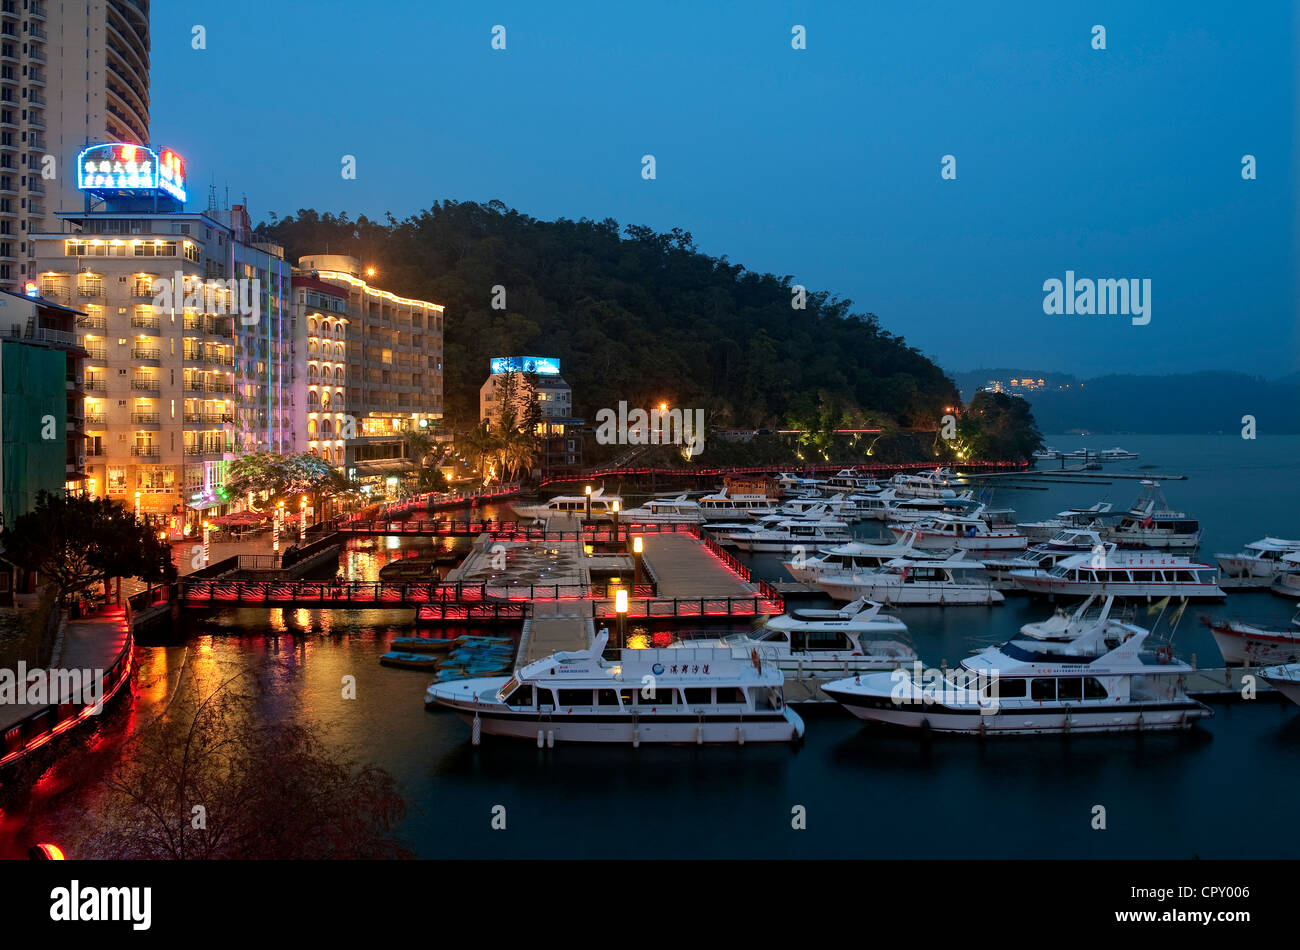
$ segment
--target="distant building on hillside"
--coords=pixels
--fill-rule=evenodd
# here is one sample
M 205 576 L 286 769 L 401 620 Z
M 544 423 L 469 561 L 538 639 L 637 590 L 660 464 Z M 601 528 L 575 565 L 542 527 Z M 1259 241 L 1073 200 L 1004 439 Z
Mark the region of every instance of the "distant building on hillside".
M 586 424 L 584 420 L 573 416 L 572 389 L 560 374 L 558 359 L 539 357 L 500 357 L 490 360 L 490 374 L 480 389 L 480 420 L 493 426 L 499 418 L 509 379 L 524 377 L 531 381 L 537 404 L 541 411 L 541 417 L 536 426 L 536 433 L 541 439 L 539 465 L 544 473 L 581 467 L 583 463 L 582 427 Z M 516 409 L 516 418 L 521 421 L 526 407 L 519 405 Z

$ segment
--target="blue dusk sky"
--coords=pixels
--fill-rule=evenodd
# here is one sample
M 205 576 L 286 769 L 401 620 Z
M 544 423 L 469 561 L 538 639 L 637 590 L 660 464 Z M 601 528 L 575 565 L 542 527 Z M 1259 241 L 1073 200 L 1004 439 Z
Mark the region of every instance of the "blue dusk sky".
M 994 366 L 1090 375 L 1228 369 L 1275 377 L 1300 369 L 1297 323 L 1297 15 L 1285 3 L 799 3 L 793 2 L 569 3 L 289 0 L 154 3 L 152 23 L 152 139 L 187 156 L 192 210 L 206 205 L 210 183 L 236 203 L 245 195 L 256 221 L 305 209 L 403 218 L 441 200 L 499 200 L 531 216 L 604 219 L 692 232 L 700 251 L 848 298 L 952 372 Z M 1151 323 L 1137 327 L 1125 316 L 1044 314 L 1044 280 L 1076 277 L 1150 279 Z M 1257 179 L 1242 180 L 1242 156 L 1256 156 Z M 356 180 L 341 177 L 343 155 L 357 156 Z M 943 155 L 956 157 L 956 180 L 940 178 Z M 795 24 L 806 27 L 806 50 L 790 47 Z M 644 154 L 655 156 L 657 179 L 641 178 Z M 1091 48 L 1095 24 L 1106 27 L 1106 50 Z M 206 28 L 206 50 L 191 48 L 195 24 Z M 496 24 L 506 27 L 506 50 L 490 46 Z

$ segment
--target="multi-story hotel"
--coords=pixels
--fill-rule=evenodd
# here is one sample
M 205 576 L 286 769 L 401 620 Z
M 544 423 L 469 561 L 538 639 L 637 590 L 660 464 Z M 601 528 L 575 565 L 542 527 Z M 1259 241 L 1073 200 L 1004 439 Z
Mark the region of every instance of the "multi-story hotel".
M 149 0 L 0 0 L 0 288 L 18 290 L 36 270 L 33 233 L 58 231 L 56 211 L 83 209 L 84 196 L 77 188 L 75 158 L 86 145 L 107 141 L 143 145 L 149 141 Z
M 294 282 L 296 301 L 307 334 L 306 401 L 299 422 L 308 449 L 343 467 L 347 476 L 357 478 L 395 473 L 404 467 L 402 433 L 405 429 L 440 427 L 443 414 L 443 307 L 427 301 L 406 298 L 372 285 L 373 270 L 364 272 L 356 258 L 339 255 L 313 255 L 300 258 Z
M 123 188 L 116 177 L 108 184 L 91 184 L 104 199 L 101 211 L 59 213 L 60 232 L 34 234 L 40 296 L 86 312 L 78 330 L 89 356 L 86 365 L 87 492 L 137 505 L 142 513 L 168 517 L 174 533 L 199 522 L 202 511 L 221 506 L 227 465 L 236 453 L 295 451 L 293 392 L 294 323 L 291 305 L 291 275 L 278 246 L 254 240 L 244 208 L 186 213 L 174 187 L 166 194 L 150 188 Z

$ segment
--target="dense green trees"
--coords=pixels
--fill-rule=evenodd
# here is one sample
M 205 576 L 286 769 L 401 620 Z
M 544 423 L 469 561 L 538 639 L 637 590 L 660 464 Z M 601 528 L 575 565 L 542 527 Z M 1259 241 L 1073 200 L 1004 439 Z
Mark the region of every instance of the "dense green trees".
M 663 235 L 643 226 L 620 227 L 613 219 L 545 222 L 506 208 L 502 203 L 444 202 L 400 222 L 390 216 L 383 222 L 307 210 L 261 227 L 293 259 L 310 252 L 349 253 L 378 270 L 377 282 L 402 294 L 433 300 L 446 306 L 445 375 L 448 425 L 465 431 L 477 422 L 477 395 L 492 356 L 533 354 L 558 357 L 574 390 L 575 414 L 591 420 L 601 407 L 658 404 L 706 408 L 710 425 L 772 427 L 800 424 L 812 412 L 823 428 L 831 418 L 879 417 L 896 426 L 936 429 L 945 406 L 957 402 L 956 389 L 941 369 L 897 336 L 882 329 L 875 315 L 854 313 L 850 301 L 810 291 L 800 310 L 793 278 L 754 273 L 725 259 L 697 253 L 691 234 L 678 229 Z M 507 308 L 492 309 L 493 287 L 505 287 Z
M 176 577 L 170 548 L 148 526 L 120 504 L 106 498 L 67 497 L 43 491 L 38 494 L 35 509 L 21 516 L 3 534 L 4 557 L 25 570 L 39 572 L 42 578 L 54 584 L 61 598 L 78 594 L 100 580 L 134 576 L 151 583 L 170 581 Z
M 1042 446 L 1042 437 L 1035 425 L 1029 404 L 1025 399 L 1003 393 L 981 391 L 976 393 L 960 418 L 957 429 L 958 438 L 964 457 L 991 460 L 1028 459 L 1031 453 Z

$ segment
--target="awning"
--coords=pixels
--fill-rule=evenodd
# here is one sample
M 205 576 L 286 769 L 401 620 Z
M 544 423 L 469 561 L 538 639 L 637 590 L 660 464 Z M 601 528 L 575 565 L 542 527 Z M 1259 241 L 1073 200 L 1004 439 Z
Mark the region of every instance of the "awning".
M 411 460 L 403 458 L 367 460 L 357 461 L 353 466 L 358 475 L 378 475 L 399 473 L 412 471 L 412 464 Z

